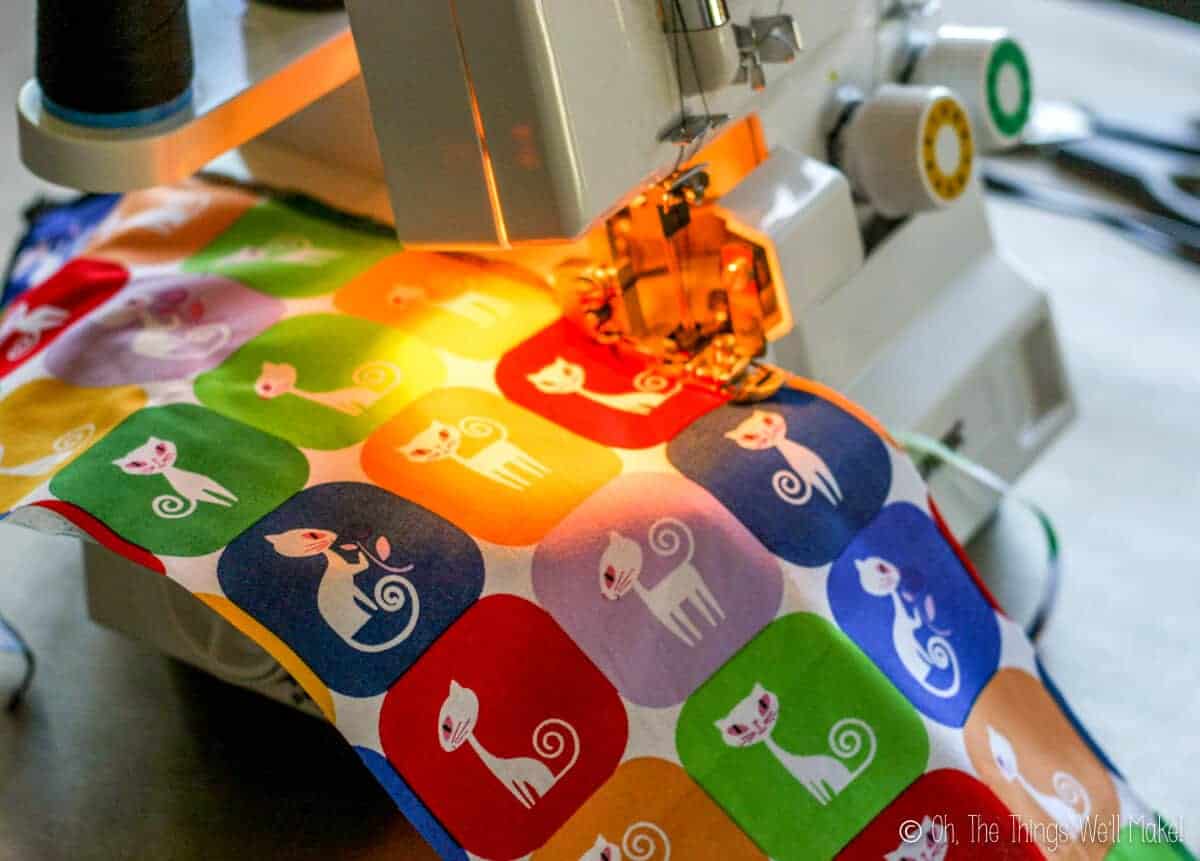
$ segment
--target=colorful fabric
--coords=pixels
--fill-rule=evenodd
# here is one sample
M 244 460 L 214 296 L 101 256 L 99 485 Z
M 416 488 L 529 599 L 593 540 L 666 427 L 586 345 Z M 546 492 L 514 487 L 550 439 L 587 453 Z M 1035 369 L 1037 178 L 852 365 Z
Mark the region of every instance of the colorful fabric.
M 946 531 L 915 468 L 876 421 L 834 392 L 799 378 L 765 404 L 738 407 L 714 392 L 675 383 L 578 335 L 533 278 L 510 266 L 412 251 L 350 220 L 231 189 L 195 184 L 123 197 L 78 256 L 10 305 L 0 335 L 0 504 L 15 521 L 45 529 L 64 522 L 178 582 L 266 648 L 295 676 L 427 840 L 447 859 L 869 859 L 1176 858 L 1153 819 L 1062 705 L 1019 627 L 1000 611 Z
M 72 257 L 86 243 L 97 226 L 105 219 L 121 199 L 116 195 L 86 195 L 71 203 L 54 205 L 45 201 L 36 202 L 26 210 L 26 216 L 32 221 L 30 228 L 17 244 L 12 254 L 3 291 L 3 304 L 8 304 L 22 293 L 42 282 Z

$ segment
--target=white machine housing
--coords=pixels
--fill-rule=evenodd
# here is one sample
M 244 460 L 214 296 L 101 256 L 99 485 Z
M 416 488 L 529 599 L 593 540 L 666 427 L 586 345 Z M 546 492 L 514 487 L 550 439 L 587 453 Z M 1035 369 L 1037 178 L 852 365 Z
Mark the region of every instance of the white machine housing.
M 940 438 L 1009 479 L 1018 476 L 1071 418 L 1073 409 L 1046 298 L 994 247 L 977 182 L 952 204 L 904 220 L 866 250 L 863 229 L 876 214 L 843 173 L 830 164 L 830 136 L 849 91 L 867 98 L 915 69 L 922 82 L 952 81 L 981 129 L 980 146 L 1003 145 L 984 107 L 986 62 L 974 62 L 965 30 L 947 27 L 922 4 L 871 0 L 813 3 L 802 0 L 726 0 L 728 28 L 779 15 L 790 16 L 800 48 L 793 63 L 764 64 L 766 86 L 732 83 L 696 93 L 702 74 L 676 75 L 689 65 L 688 51 L 668 36 L 674 11 L 715 5 L 707 0 L 602 0 L 585 6 L 565 0 L 447 0 L 414 17 L 396 14 L 392 0 L 347 0 L 399 236 L 408 243 L 466 247 L 517 245 L 511 254 L 545 272 L 576 249 L 543 240 L 582 236 L 631 197 L 680 164 L 680 145 L 666 138 L 682 116 L 756 116 L 770 155 L 715 203 L 735 224 L 770 241 L 781 271 L 792 329 L 771 344 L 769 358 L 783 367 L 843 390 L 892 427 L 912 429 Z M 940 507 L 956 534 L 969 538 L 992 512 L 996 498 L 938 469 L 930 477 Z M 894 162 L 893 175 L 904 175 L 917 155 L 884 124 L 859 157 Z M 703 39 L 691 47 L 701 64 L 713 54 Z
M 343 13 L 280 13 L 220 0 L 191 0 L 197 44 L 198 103 L 194 113 L 145 129 L 103 133 L 69 126 L 39 111 L 36 82 L 27 83 L 18 104 L 25 161 L 47 179 L 92 190 L 117 190 L 179 179 L 202 167 L 304 190 L 337 206 L 393 222 L 405 243 L 510 256 L 548 276 L 559 261 L 579 254 L 581 241 L 649 184 L 661 180 L 723 130 L 753 114 L 768 152 L 713 203 L 736 228 L 767 243 L 785 295 L 792 329 L 770 345 L 769 360 L 842 391 L 891 426 L 936 436 L 1009 480 L 1017 477 L 1071 419 L 1073 407 L 1046 298 L 994 245 L 977 181 L 940 201 L 926 182 L 907 195 L 927 193 L 929 206 L 900 219 L 869 192 L 860 176 L 831 164 L 831 136 L 857 99 L 867 101 L 913 69 L 917 46 L 936 42 L 940 22 L 922 3 L 876 0 L 429 0 L 416 10 L 394 0 L 347 0 L 353 42 Z M 176 586 L 95 551 L 89 554 L 93 615 L 107 625 L 152 640 L 169 653 L 283 700 L 293 698 L 276 671 L 236 650 L 236 661 L 195 644 L 226 624 L 198 602 L 173 603 L 171 626 L 154 610 Z M 932 493 L 955 534 L 966 540 L 992 514 L 996 498 L 944 469 L 930 467 Z M 862 138 L 854 159 L 892 159 L 896 174 L 913 175 L 923 155 L 907 145 L 902 105 L 895 126 Z M 969 70 L 955 30 L 955 64 L 945 73 L 974 117 L 981 111 L 978 94 L 964 92 Z M 723 25 L 696 30 L 691 44 L 676 31 L 709 13 L 728 15 Z M 756 39 L 756 21 L 789 17 L 791 30 Z M 922 83 L 938 83 L 936 53 L 916 64 Z M 231 43 L 247 56 L 239 74 L 229 72 Z M 259 105 L 274 129 L 247 119 Z

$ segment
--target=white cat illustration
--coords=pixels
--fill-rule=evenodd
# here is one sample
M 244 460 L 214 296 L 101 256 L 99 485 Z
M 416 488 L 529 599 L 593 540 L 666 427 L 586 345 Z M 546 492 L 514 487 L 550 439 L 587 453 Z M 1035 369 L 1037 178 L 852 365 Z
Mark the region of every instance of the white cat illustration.
M 527 809 L 533 808 L 575 765 L 580 754 L 580 741 L 576 731 L 568 722 L 555 718 L 544 719 L 532 732 L 532 745 L 538 758 L 524 757 L 507 758 L 496 756 L 486 749 L 474 734 L 479 718 L 479 701 L 475 692 L 451 680 L 448 695 L 441 708 L 438 719 L 438 739 L 445 752 L 456 752 L 464 743 L 468 744 L 495 778 Z M 556 772 L 551 771 L 545 761 L 556 761 L 566 754 L 567 762 Z
M 488 479 L 513 490 L 524 491 L 535 481 L 549 475 L 551 470 L 508 439 L 508 429 L 499 422 L 488 418 L 469 416 L 460 420 L 456 427 L 434 419 L 430 425 L 397 450 L 413 463 L 431 463 L 449 459 Z M 482 439 L 495 435 L 495 439 L 469 457 L 458 453 L 464 437 Z
M 724 611 L 707 586 L 700 572 L 693 564 L 694 538 L 688 526 L 675 518 L 663 518 L 652 524 L 648 531 L 648 542 L 655 553 L 664 558 L 674 555 L 687 543 L 686 558 L 671 572 L 649 589 L 640 583 L 643 564 L 643 551 L 639 543 L 614 531 L 609 533 L 609 544 L 599 562 L 600 591 L 609 600 L 619 600 L 631 591 L 637 595 L 665 628 L 689 647 L 694 647 L 702 640 L 703 634 L 686 612 L 689 605 L 714 629 L 726 618 Z
M 217 482 L 200 473 L 184 470 L 174 466 L 177 459 L 177 450 L 174 443 L 151 436 L 146 442 L 123 457 L 112 462 L 127 474 L 141 476 L 162 476 L 168 483 L 174 493 L 158 495 L 152 502 L 152 509 L 157 516 L 168 519 L 177 519 L 189 516 L 198 509 L 199 502 L 225 507 L 231 506 L 239 500 L 233 493 Z
M 327 625 L 349 646 L 363 653 L 378 653 L 386 651 L 405 641 L 411 634 L 419 620 L 420 602 L 418 593 L 412 582 L 402 575 L 413 570 L 413 566 L 393 567 L 382 561 L 390 555 L 390 543 L 382 537 L 376 541 L 376 557 L 360 541 L 338 544 L 338 550 L 355 552 L 357 558 L 350 562 L 333 547 L 338 543 L 338 535 L 329 529 L 299 528 L 265 537 L 279 555 L 291 558 L 325 557 L 326 567 L 317 591 L 317 609 Z M 401 631 L 382 643 L 368 644 L 356 640 L 358 632 L 379 614 L 398 612 L 408 607 L 408 619 Z M 379 578 L 369 596 L 355 582 L 355 577 L 373 565 L 391 573 Z
M 166 189 L 156 189 L 154 205 L 128 215 L 116 212 L 100 226 L 93 239 L 94 244 L 106 241 L 117 234 L 137 230 L 142 230 L 164 236 L 182 227 L 209 206 L 210 196 L 193 190 L 177 191 Z
M 210 357 L 227 345 L 233 334 L 231 326 L 226 323 L 188 324 L 180 310 L 189 297 L 186 290 L 172 290 L 151 300 L 136 298 L 129 301 L 124 307 L 101 318 L 102 325 L 111 328 L 120 328 L 132 324 L 140 327 L 130 341 L 130 349 L 138 355 L 161 360 L 201 360 Z M 197 300 L 190 309 L 197 315 L 203 312 L 203 307 Z
M 315 392 L 300 388 L 297 384 L 298 371 L 292 364 L 264 362 L 259 376 L 255 382 L 255 392 L 262 399 L 272 399 L 288 394 L 305 399 L 326 408 L 333 409 L 351 416 L 358 416 L 370 409 L 379 401 L 391 393 L 402 383 L 402 371 L 392 363 L 384 361 L 369 361 L 355 368 L 351 376 L 352 386 L 335 390 Z
M 96 430 L 94 424 L 88 423 L 67 431 L 54 440 L 51 445 L 52 453 L 32 461 L 17 465 L 0 465 L 0 476 L 16 476 L 33 477 L 49 474 L 72 457 L 92 439 Z M 0 443 L 0 462 L 4 457 L 4 446 Z
M 610 842 L 602 835 L 598 835 L 592 847 L 580 857 L 579 861 L 660 861 L 670 861 L 671 853 L 671 843 L 666 833 L 657 825 L 651 822 L 641 821 L 632 824 L 626 829 L 620 845 Z
M 885 861 L 945 861 L 949 847 L 946 829 L 942 823 L 924 815 L 920 824 L 920 832 L 911 839 L 905 839 L 897 848 L 884 856 Z
M 401 309 L 405 309 L 415 305 L 427 305 L 457 316 L 481 328 L 491 328 L 510 316 L 512 312 L 512 305 L 504 300 L 479 291 L 466 290 L 448 298 L 432 299 L 426 289 L 418 285 L 396 284 L 387 295 L 387 302 Z
M 5 358 L 11 362 L 18 361 L 36 348 L 45 334 L 62 326 L 69 317 L 69 311 L 52 305 L 42 305 L 31 310 L 24 302 L 16 302 L 0 323 L 0 343 L 15 334 L 17 336 L 5 352 Z
M 891 563 L 877 556 L 855 561 L 861 587 L 866 593 L 877 597 L 890 598 L 893 609 L 892 636 L 893 646 L 904 668 L 926 690 L 938 697 L 952 698 L 960 691 L 961 673 L 955 650 L 946 638 L 951 632 L 930 627 L 934 633 L 926 639 L 923 646 L 916 633 L 927 626 L 919 607 L 909 607 L 900 595 L 901 572 Z M 928 677 L 936 670 L 951 672 L 951 679 L 944 685 L 938 686 L 931 683 Z M 932 596 L 927 596 L 924 608 L 931 622 L 936 610 Z
M 873 729 L 861 719 L 851 717 L 839 720 L 831 728 L 828 735 L 828 747 L 834 755 L 797 755 L 783 749 L 774 741 L 772 734 L 780 713 L 779 698 L 756 682 L 750 695 L 734 706 L 725 718 L 717 720 L 715 724 L 726 744 L 735 748 L 744 748 L 762 742 L 783 768 L 823 806 L 829 803 L 867 769 L 876 754 L 876 740 Z M 843 761 L 858 756 L 865 743 L 868 751 L 855 769 L 851 771 Z
M 543 394 L 556 395 L 577 395 L 612 409 L 642 416 L 648 415 L 680 391 L 683 385 L 678 381 L 672 386 L 668 379 L 647 369 L 633 379 L 634 391 L 610 394 L 594 392 L 586 388 L 586 375 L 583 367 L 560 356 L 534 373 L 527 375 L 527 379 Z
M 250 245 L 244 246 L 213 262 L 213 266 L 217 268 L 268 263 L 314 267 L 326 264 L 342 256 L 341 252 L 316 246 L 307 237 L 282 236 L 276 237 L 261 245 Z
M 201 360 L 212 356 L 228 343 L 232 335 L 232 328 L 223 322 L 187 327 L 179 331 L 177 322 L 158 326 L 148 325 L 133 337 L 130 346 L 134 352 L 145 357 L 163 360 Z
M 783 416 L 763 410 L 756 410 L 734 429 L 726 433 L 725 437 L 734 441 L 741 448 L 753 451 L 777 450 L 791 468 L 778 470 L 772 477 L 772 487 L 782 500 L 793 505 L 804 505 L 809 502 L 815 489 L 832 505 L 837 506 L 843 501 L 843 495 L 834 475 L 825 462 L 812 450 L 787 438 L 787 424 Z
M 1072 839 L 1078 839 L 1091 812 L 1091 799 L 1081 782 L 1068 772 L 1056 771 L 1052 777 L 1053 795 L 1045 794 L 1036 789 L 1020 772 L 1016 752 L 1009 740 L 989 724 L 987 730 L 993 760 L 1005 779 L 1020 786 L 1042 810 L 1069 834 Z
M 38 286 L 58 271 L 74 251 L 75 242 L 65 247 L 56 248 L 47 241 L 43 240 L 35 242 L 22 250 L 16 255 L 11 264 L 10 281 L 14 283 L 23 283 L 31 287 Z

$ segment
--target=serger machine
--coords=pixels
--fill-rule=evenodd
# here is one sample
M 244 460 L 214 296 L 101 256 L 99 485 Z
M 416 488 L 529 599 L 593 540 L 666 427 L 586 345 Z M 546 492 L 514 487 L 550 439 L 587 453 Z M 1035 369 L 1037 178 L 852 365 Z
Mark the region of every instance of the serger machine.
M 572 319 L 599 340 L 647 355 L 673 373 L 700 377 L 748 399 L 777 384 L 772 365 L 822 381 L 863 404 L 890 426 L 932 435 L 1009 479 L 1020 474 L 1071 418 L 1072 406 L 1047 301 L 994 247 L 975 171 L 981 154 L 1015 144 L 1031 111 L 1032 82 L 1028 59 L 1004 30 L 956 27 L 942 22 L 934 3 L 905 0 L 438 0 L 347 0 L 347 12 L 291 12 L 233 0 L 195 0 L 190 4 L 196 72 L 191 103 L 147 126 L 98 129 L 45 110 L 36 79 L 25 86 L 18 101 L 23 158 L 35 172 L 61 185 L 111 192 L 179 180 L 203 168 L 304 191 L 346 209 L 390 221 L 405 244 L 508 259 L 539 274 Z M 295 688 L 250 644 L 213 635 L 207 611 L 168 583 L 89 550 L 93 616 L 231 679 L 291 700 Z M 933 491 L 954 532 L 967 538 L 991 515 L 995 497 L 930 464 Z

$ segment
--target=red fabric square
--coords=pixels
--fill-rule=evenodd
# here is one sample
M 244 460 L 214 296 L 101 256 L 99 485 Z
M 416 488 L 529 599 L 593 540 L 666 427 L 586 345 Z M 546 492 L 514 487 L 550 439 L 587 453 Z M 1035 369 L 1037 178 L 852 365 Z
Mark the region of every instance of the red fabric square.
M 625 748 L 628 730 L 625 709 L 615 689 L 545 611 L 518 597 L 496 596 L 479 602 L 456 622 L 387 693 L 381 713 L 380 736 L 387 759 L 453 837 L 469 852 L 499 860 L 520 857 L 543 845 L 615 771 Z
M 845 861 L 939 857 L 924 845 L 932 825 L 936 841 L 944 840 L 947 845 L 945 861 L 1039 861 L 1043 856 L 1026 831 L 1020 829 L 1008 808 L 983 784 L 966 773 L 949 768 L 926 774 L 916 781 L 890 805 L 836 857 Z
M 726 402 L 726 397 L 700 386 L 669 379 L 636 357 L 619 355 L 613 348 L 598 344 L 568 320 L 560 320 L 507 353 L 496 367 L 496 382 L 507 398 L 582 436 L 605 445 L 633 449 L 650 447 L 670 440 L 695 419 Z
M 0 377 L 6 375 L 41 351 L 74 322 L 108 299 L 127 282 L 129 275 L 123 266 L 98 260 L 77 259 L 67 264 L 48 280 L 18 297 L 9 308 L 0 327 Z

